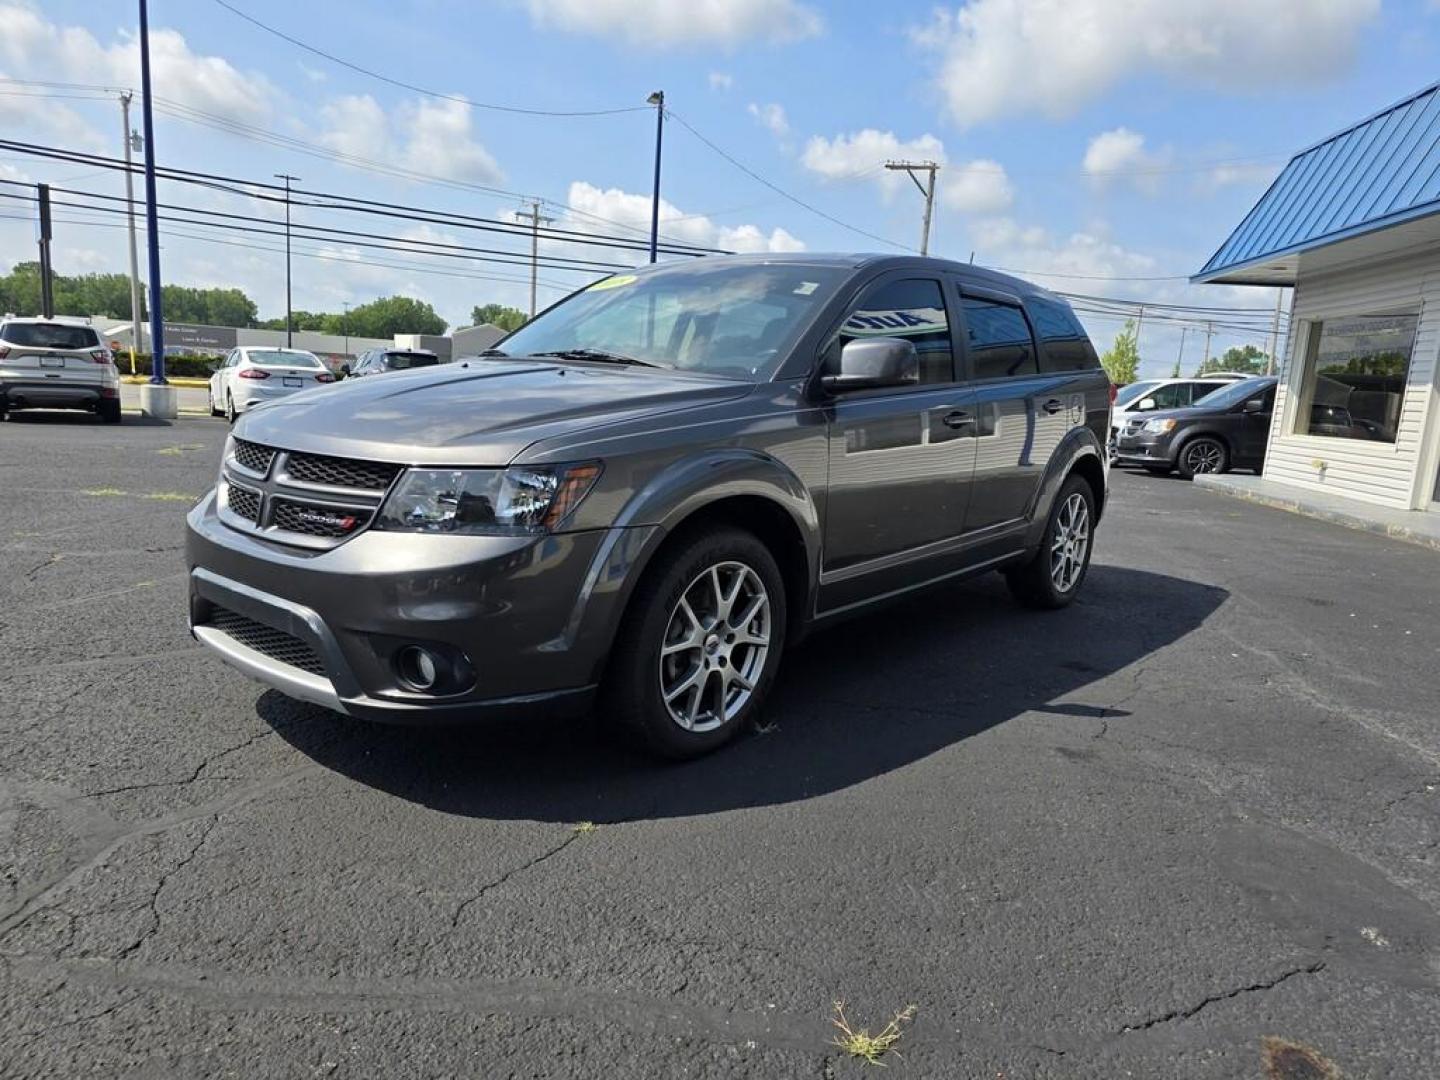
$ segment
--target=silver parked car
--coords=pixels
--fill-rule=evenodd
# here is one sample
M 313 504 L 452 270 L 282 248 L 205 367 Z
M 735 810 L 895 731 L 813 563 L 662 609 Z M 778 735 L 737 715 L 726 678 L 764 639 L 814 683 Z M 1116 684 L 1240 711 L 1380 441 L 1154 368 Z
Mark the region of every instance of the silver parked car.
M 280 399 L 317 385 L 335 382 L 335 377 L 316 355 L 307 351 L 272 347 L 244 347 L 232 349 L 209 380 L 209 408 L 212 415 L 224 415 L 233 423 L 239 415 L 262 403 Z
M 395 721 L 585 709 L 598 699 L 607 717 L 651 751 L 676 758 L 705 753 L 732 737 L 760 708 L 788 645 L 811 628 L 924 585 L 997 569 L 1026 606 L 1063 608 L 1081 591 L 1107 490 L 1108 380 L 1069 305 L 1026 282 L 966 265 L 926 258 L 803 255 L 711 257 L 616 275 L 575 293 L 499 343 L 486 357 L 304 394 L 241 418 L 226 446 L 217 487 L 187 515 L 191 632 L 235 667 L 287 694 L 358 717 Z
M 6 316 L 0 323 L 0 419 L 10 412 L 32 408 L 82 410 L 92 412 L 108 423 L 121 422 L 120 381 L 112 356 L 92 326 L 62 321 Z

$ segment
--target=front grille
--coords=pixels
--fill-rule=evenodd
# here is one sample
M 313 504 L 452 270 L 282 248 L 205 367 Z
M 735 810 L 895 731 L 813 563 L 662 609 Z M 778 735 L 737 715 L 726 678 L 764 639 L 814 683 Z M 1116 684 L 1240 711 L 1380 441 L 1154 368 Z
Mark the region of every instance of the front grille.
M 381 491 L 386 490 L 401 470 L 402 466 L 301 453 L 291 453 L 285 466 L 290 479 L 297 482 L 329 486 Z
M 274 449 L 240 439 L 234 439 L 233 458 L 240 467 L 263 476 L 267 474 L 275 453 Z
M 214 606 L 208 624 L 243 645 L 271 659 L 315 675 L 324 676 L 326 672 L 320 657 L 310 645 L 296 637 L 219 606 Z
M 260 513 L 260 493 L 236 485 L 232 483 L 227 484 L 226 500 L 231 511 L 243 518 L 252 522 L 258 522 Z
M 351 535 L 369 519 L 369 512 L 358 510 L 353 512 L 327 507 L 309 505 L 277 497 L 272 500 L 271 523 L 277 529 L 299 534 L 327 538 L 336 538 Z

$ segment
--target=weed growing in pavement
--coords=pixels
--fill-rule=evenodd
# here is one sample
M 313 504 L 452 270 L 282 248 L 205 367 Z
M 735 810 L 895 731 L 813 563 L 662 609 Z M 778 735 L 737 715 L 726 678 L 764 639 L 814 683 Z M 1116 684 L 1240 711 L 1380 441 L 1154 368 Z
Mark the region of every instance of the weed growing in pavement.
M 196 496 L 178 492 L 158 492 L 144 495 L 144 499 L 160 501 L 195 501 Z
M 118 497 L 127 495 L 128 493 L 120 489 L 107 487 L 103 488 L 87 489 L 81 492 L 88 496 Z
M 841 1034 L 831 1041 L 849 1056 L 861 1058 L 869 1063 L 885 1067 L 880 1058 L 892 1051 L 897 1057 L 901 1056 L 895 1046 L 902 1036 L 901 1024 L 910 1021 L 916 1012 L 916 1006 L 912 1004 L 895 1014 L 885 1027 L 873 1035 L 866 1029 L 854 1030 L 845 1015 L 845 1002 L 834 1001 L 835 1016 L 831 1021 Z
M 585 821 L 574 826 L 572 830 L 573 834 L 578 836 L 588 834 L 597 831 L 598 827 L 594 822 Z

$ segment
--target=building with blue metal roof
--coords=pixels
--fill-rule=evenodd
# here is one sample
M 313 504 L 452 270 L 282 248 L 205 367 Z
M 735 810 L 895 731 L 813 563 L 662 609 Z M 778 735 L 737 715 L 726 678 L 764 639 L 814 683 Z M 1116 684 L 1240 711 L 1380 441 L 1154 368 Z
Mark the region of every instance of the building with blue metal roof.
M 1192 280 L 1198 283 L 1294 286 L 1288 354 L 1282 358 L 1279 386 L 1271 419 L 1264 475 L 1267 480 L 1399 509 L 1440 511 L 1440 393 L 1436 384 L 1440 346 L 1440 83 L 1424 89 L 1296 154 L 1255 206 Z

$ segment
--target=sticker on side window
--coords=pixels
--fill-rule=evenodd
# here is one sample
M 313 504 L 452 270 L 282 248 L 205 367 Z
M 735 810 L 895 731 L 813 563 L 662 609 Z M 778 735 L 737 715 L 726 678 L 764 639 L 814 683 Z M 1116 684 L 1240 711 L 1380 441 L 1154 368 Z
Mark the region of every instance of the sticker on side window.
M 637 279 L 637 275 L 617 275 L 604 279 L 591 285 L 588 291 L 599 291 L 617 288 L 633 284 Z

